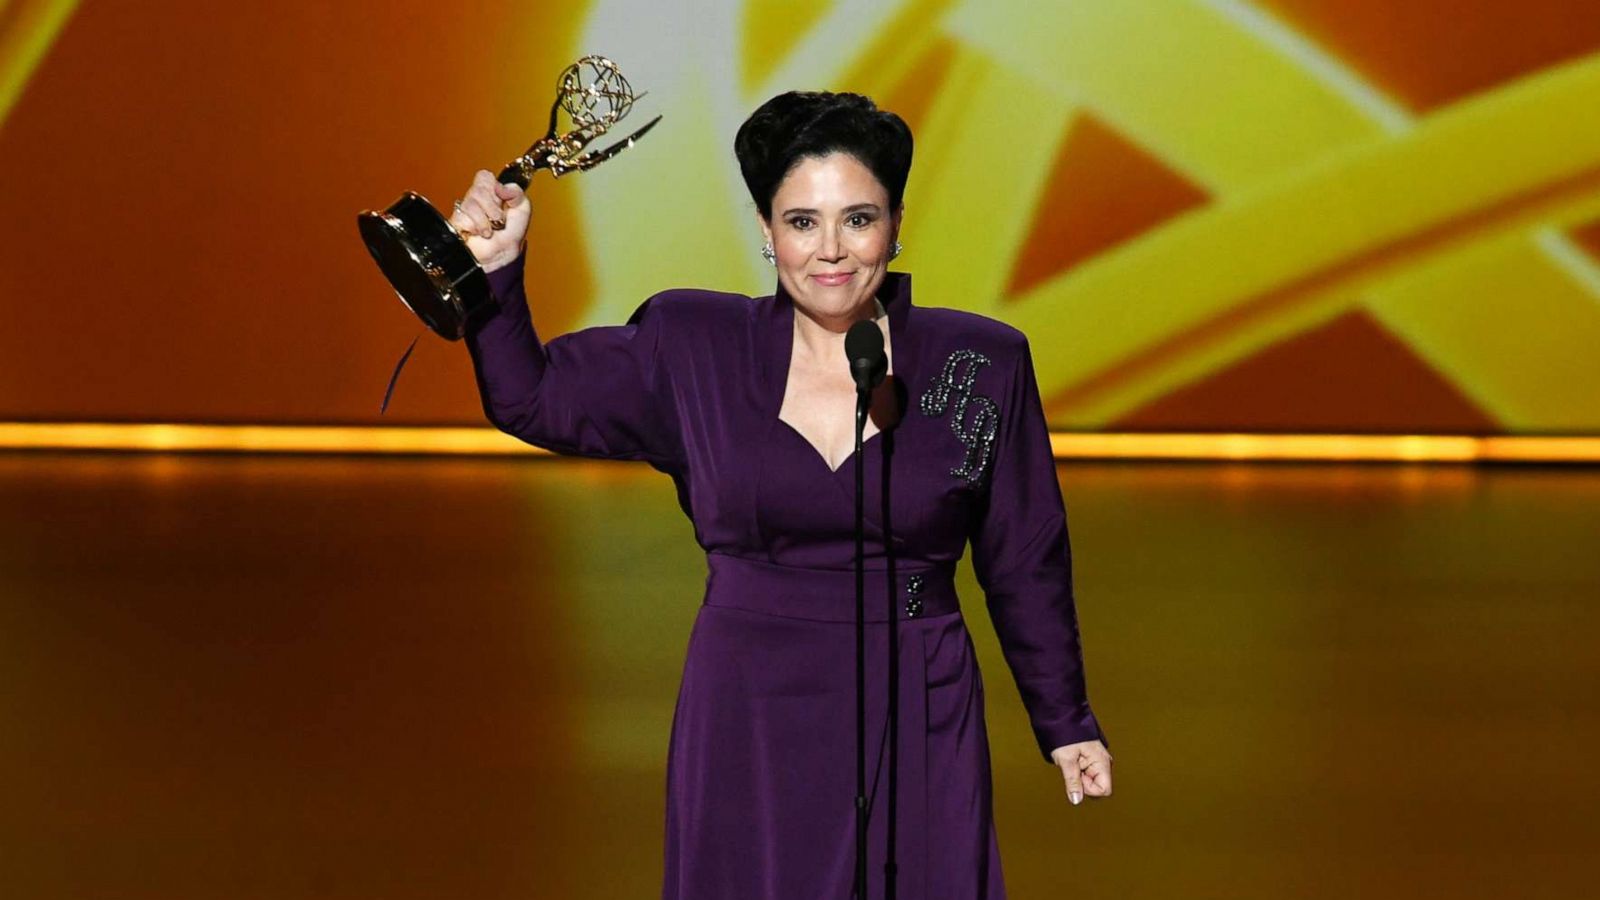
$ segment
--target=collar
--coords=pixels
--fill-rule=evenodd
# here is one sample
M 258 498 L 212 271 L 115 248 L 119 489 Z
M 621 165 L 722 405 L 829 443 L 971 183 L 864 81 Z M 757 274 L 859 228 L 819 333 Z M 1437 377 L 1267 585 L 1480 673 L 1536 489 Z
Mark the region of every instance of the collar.
M 765 397 L 770 398 L 770 415 L 775 420 L 783 398 L 793 349 L 794 303 L 780 282 L 771 297 L 761 298 L 759 322 L 759 364 Z M 912 317 L 911 273 L 889 271 L 875 294 L 889 317 L 890 348 L 892 353 L 894 378 L 908 387 L 916 375 L 916 343 L 914 335 L 908 336 L 907 323 Z

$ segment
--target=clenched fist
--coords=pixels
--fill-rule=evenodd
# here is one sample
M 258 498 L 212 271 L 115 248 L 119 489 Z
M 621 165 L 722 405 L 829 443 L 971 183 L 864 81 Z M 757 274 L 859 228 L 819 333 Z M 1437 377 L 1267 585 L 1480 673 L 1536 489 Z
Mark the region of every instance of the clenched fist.
M 500 183 L 489 170 L 478 170 L 467 193 L 455 204 L 449 221 L 466 240 L 466 245 L 485 272 L 493 271 L 513 261 L 522 252 L 524 239 L 530 220 L 531 204 L 526 194 L 519 186 Z
M 1112 758 L 1104 744 L 1099 739 L 1057 747 L 1050 756 L 1062 771 L 1069 800 L 1076 806 L 1085 797 L 1109 797 L 1112 792 Z

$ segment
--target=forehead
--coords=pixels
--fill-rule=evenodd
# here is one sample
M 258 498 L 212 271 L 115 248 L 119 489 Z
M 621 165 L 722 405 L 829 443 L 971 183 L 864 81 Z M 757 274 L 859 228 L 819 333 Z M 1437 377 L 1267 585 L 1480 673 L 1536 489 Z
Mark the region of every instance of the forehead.
M 795 206 L 822 208 L 826 206 L 846 206 L 868 202 L 887 205 L 887 191 L 868 167 L 851 154 L 835 152 L 822 157 L 810 156 L 800 158 L 784 177 L 774 196 L 774 206 L 780 208 Z

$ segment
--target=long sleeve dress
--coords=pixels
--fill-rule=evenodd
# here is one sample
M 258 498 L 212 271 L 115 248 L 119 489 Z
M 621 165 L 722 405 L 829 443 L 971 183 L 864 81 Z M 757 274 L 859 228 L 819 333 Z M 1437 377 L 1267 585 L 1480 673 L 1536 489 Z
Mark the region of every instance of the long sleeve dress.
M 531 324 L 520 259 L 488 275 L 497 307 L 466 334 L 486 415 L 497 427 L 529 443 L 565 454 L 644 461 L 671 476 L 708 562 L 707 587 L 691 631 L 668 747 L 663 900 L 846 900 L 853 890 L 856 827 L 854 497 L 856 466 L 866 467 L 866 639 L 869 898 L 882 898 L 886 839 L 888 608 L 896 609 L 899 678 L 896 851 L 900 900 L 996 900 L 1005 894 L 991 805 L 991 781 L 981 673 L 953 586 L 953 571 L 968 541 L 991 618 L 1046 763 L 1053 748 L 1104 736 L 1088 703 L 1079 642 L 1066 521 L 1027 341 L 1019 331 L 992 319 L 957 310 L 912 306 L 910 275 L 889 272 L 879 294 L 889 317 L 893 365 L 905 412 L 833 471 L 804 436 L 779 419 L 793 342 L 794 303 L 782 289 L 764 298 L 700 290 L 670 290 L 648 298 L 623 325 L 588 328 L 542 341 Z

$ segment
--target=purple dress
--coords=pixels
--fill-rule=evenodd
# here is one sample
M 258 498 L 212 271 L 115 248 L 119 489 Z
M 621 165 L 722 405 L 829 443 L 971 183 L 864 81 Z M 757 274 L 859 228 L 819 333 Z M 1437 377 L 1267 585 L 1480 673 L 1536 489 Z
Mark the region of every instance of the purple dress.
M 889 272 L 880 295 L 889 316 L 894 377 L 903 387 L 904 416 L 832 471 L 807 439 L 779 418 L 791 352 L 794 306 L 784 291 L 762 298 L 699 290 L 670 290 L 648 298 L 624 325 L 587 328 L 541 342 L 531 324 L 520 259 L 488 276 L 499 306 L 466 335 L 485 410 L 497 428 L 558 453 L 646 462 L 670 475 L 708 561 L 707 587 L 689 639 L 668 754 L 663 900 L 813 900 L 850 897 L 854 877 L 856 780 L 854 502 L 856 466 L 865 466 L 869 898 L 882 898 L 886 839 L 888 608 L 892 602 L 898 622 L 899 713 L 896 846 L 900 900 L 996 900 L 1005 894 L 993 820 L 982 678 L 951 579 L 969 539 L 976 574 L 1045 761 L 1054 747 L 1104 737 L 1087 700 L 1074 602 L 1065 516 L 1027 342 L 1021 332 L 995 320 L 960 311 L 911 305 L 910 275 Z

